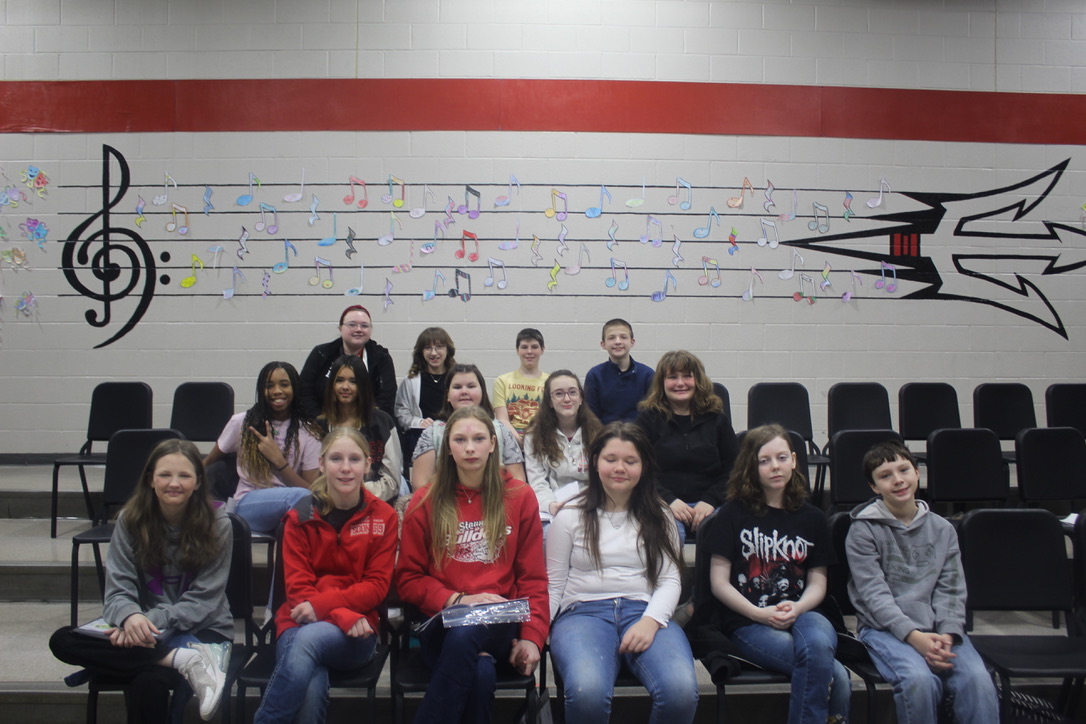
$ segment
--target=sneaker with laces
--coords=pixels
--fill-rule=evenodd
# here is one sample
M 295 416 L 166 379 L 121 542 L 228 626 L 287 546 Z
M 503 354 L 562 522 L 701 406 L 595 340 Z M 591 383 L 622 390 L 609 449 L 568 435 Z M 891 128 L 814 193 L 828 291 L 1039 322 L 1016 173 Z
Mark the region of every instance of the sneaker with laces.
M 192 658 L 180 668 L 180 672 L 189 684 L 199 702 L 200 716 L 206 722 L 216 713 L 224 689 L 225 681 L 226 659 L 229 655 L 229 651 L 224 644 L 191 643 L 189 647 L 197 652 L 197 656 Z

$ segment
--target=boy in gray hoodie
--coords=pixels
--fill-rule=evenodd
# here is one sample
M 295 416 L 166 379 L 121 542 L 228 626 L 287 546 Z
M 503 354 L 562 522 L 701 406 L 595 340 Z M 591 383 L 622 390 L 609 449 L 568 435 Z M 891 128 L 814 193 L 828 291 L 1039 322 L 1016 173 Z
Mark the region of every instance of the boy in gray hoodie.
M 878 497 L 853 509 L 846 547 L 851 576 L 847 589 L 857 612 L 859 633 L 881 675 L 892 685 L 899 724 L 934 723 L 942 697 L 952 692 L 955 719 L 962 724 L 987 724 L 1000 720 L 995 688 L 982 660 L 964 633 L 966 590 L 956 533 L 948 521 L 930 511 L 926 503 L 915 499 L 920 477 L 915 459 L 903 444 L 888 441 L 872 447 L 864 457 L 864 472 Z

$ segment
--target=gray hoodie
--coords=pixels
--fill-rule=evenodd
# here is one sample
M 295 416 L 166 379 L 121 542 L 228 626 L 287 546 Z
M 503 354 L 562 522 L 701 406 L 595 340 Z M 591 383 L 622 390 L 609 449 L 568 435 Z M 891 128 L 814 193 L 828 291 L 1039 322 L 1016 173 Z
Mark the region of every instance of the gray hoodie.
M 964 632 L 966 590 L 956 532 L 947 520 L 931 512 L 924 501 L 917 501 L 918 511 L 908 528 L 891 514 L 880 497 L 855 507 L 851 513 L 852 522 L 846 541 L 846 551 L 851 574 L 847 592 L 856 609 L 860 627 L 888 631 L 902 641 L 914 630 L 953 635 L 959 640 Z

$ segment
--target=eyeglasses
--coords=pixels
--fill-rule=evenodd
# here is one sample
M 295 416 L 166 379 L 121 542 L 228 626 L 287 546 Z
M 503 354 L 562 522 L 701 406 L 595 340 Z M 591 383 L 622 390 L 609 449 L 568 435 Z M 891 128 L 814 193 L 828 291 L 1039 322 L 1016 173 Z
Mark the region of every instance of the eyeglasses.
M 580 396 L 580 391 L 577 389 L 571 389 L 567 390 L 556 390 L 551 392 L 551 399 L 558 400 L 565 398 L 572 400 L 578 399 Z
M 344 324 L 345 327 L 352 330 L 367 330 L 371 328 L 371 324 L 367 323 L 349 322 Z

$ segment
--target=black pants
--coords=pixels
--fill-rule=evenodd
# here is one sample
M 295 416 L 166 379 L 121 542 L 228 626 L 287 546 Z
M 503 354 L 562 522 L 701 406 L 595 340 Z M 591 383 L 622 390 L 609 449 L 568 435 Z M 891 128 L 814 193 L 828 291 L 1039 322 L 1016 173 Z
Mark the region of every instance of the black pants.
M 170 693 L 185 680 L 174 668 L 156 664 L 171 652 L 172 647 L 160 642 L 153 648 L 135 647 L 127 648 L 113 646 L 109 640 L 89 636 L 75 632 L 73 627 L 64 627 L 55 631 L 50 640 L 50 649 L 56 658 L 67 663 L 87 669 L 91 674 L 127 682 L 124 693 L 129 724 L 164 724 L 170 720 Z M 228 640 L 216 632 L 202 631 L 193 634 L 205 643 L 220 643 Z

